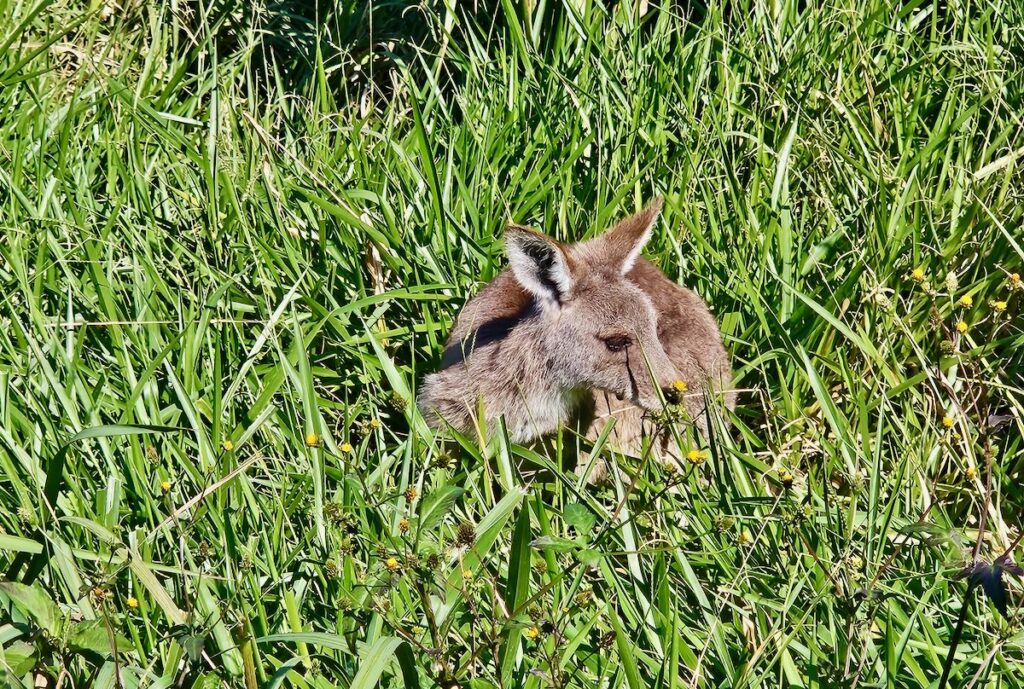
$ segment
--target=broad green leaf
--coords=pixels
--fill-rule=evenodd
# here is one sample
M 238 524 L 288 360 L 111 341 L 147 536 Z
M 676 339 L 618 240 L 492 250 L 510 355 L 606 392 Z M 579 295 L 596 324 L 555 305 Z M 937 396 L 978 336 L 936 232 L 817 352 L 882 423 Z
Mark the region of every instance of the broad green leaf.
M 61 634 L 62 621 L 64 617 L 59 608 L 45 591 L 37 585 L 30 585 L 14 582 L 0 582 L 0 593 L 5 594 L 23 614 L 35 620 L 37 624 L 52 636 L 60 638 Z
M 465 492 L 462 488 L 450 485 L 445 485 L 431 491 L 428 495 L 424 497 L 420 505 L 420 529 L 429 530 L 438 526 L 457 501 Z
M 376 687 L 381 675 L 394 658 L 398 647 L 405 642 L 401 639 L 396 637 L 381 637 L 372 644 L 363 649 L 360 655 L 359 668 L 351 684 L 351 689 L 372 689 Z
M 116 643 L 117 650 L 123 652 L 131 648 L 131 642 L 117 632 L 115 627 L 108 629 L 108 624 L 113 625 L 113 622 L 101 620 L 87 620 L 72 624 L 68 637 L 68 644 L 72 649 L 80 651 L 89 651 L 104 655 L 112 653 Z

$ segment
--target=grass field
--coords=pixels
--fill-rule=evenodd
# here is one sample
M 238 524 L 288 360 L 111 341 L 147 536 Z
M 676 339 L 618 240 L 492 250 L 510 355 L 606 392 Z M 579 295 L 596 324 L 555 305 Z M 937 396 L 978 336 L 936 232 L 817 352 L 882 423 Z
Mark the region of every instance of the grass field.
M 1024 5 L 1015 0 L 740 2 L 725 4 L 540 0 L 409 4 L 398 2 L 16 2 L 0 0 L 0 568 L 0 682 L 16 687 L 802 687 L 1024 687 L 1022 584 L 1005 561 L 958 579 L 965 566 L 1011 554 L 1024 528 L 1024 282 Z M 571 472 L 576 458 L 515 447 L 498 438 L 445 451 L 415 412 L 415 385 L 440 362 L 442 343 L 460 304 L 503 268 L 501 229 L 510 221 L 533 225 L 566 241 L 588 237 L 662 193 L 667 205 L 646 255 L 713 305 L 735 363 L 739 402 L 731 426 L 702 448 L 707 459 L 681 471 L 618 457 L 628 482 L 587 487 Z

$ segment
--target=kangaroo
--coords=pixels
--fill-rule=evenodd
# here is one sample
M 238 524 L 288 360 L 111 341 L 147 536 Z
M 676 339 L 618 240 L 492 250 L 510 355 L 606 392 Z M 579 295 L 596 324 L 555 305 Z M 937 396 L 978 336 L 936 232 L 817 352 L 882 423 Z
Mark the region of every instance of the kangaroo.
M 462 307 L 446 345 L 440 370 L 424 378 L 419 404 L 429 424 L 436 428 L 449 424 L 462 433 L 503 416 L 512 441 L 521 444 L 539 440 L 564 426 L 575 427 L 594 440 L 612 418 L 616 419 L 608 443 L 622 453 L 639 454 L 642 439 L 652 428 L 645 413 L 663 409 L 664 401 L 682 404 L 702 434 L 707 432 L 706 400 L 721 394 L 730 410 L 734 404 L 730 365 L 717 324 L 705 304 L 695 293 L 670 281 L 655 265 L 640 257 L 663 206 L 659 197 L 646 208 L 590 241 L 567 245 L 525 227 L 510 224 L 504 235 L 509 267 Z M 679 461 L 664 434 L 655 450 Z

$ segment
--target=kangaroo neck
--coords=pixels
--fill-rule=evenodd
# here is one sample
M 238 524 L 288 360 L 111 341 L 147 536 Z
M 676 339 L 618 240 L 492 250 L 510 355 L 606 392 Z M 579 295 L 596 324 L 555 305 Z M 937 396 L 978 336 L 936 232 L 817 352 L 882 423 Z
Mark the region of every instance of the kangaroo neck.
M 583 398 L 582 390 L 565 384 L 554 370 L 553 362 L 535 328 L 525 327 L 519 332 L 514 334 L 507 346 L 496 352 L 493 363 L 498 374 L 495 386 L 491 387 L 494 399 L 485 401 L 490 415 L 503 416 L 513 441 L 522 443 L 553 433 L 562 425 L 574 417 Z

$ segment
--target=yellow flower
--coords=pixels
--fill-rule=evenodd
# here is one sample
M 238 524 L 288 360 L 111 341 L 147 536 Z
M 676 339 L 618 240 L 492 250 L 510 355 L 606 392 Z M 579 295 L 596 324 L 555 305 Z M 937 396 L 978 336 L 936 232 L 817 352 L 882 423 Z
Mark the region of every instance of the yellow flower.
M 394 557 L 389 557 L 384 563 L 387 570 L 391 572 L 396 572 L 399 568 L 400 564 L 398 560 Z
M 1021 285 L 1021 276 L 1017 273 L 1013 273 L 1009 275 L 1009 281 L 1013 287 L 1017 287 Z
M 785 471 L 780 477 L 780 479 L 784 487 L 788 489 L 788 488 L 792 487 L 794 481 L 794 477 L 789 471 Z
M 926 276 L 924 269 L 920 267 L 915 267 L 911 272 L 910 276 L 913 280 L 917 282 L 923 282 Z
M 687 389 L 687 384 L 682 380 L 676 380 L 672 385 L 674 390 L 680 393 L 685 393 Z
M 995 310 L 1001 312 L 1006 310 L 1007 306 L 1007 301 L 995 301 L 992 305 Z
M 461 572 L 462 578 L 465 580 L 469 580 L 473 578 L 473 572 L 469 569 L 463 569 Z
M 535 626 L 533 626 L 526 630 L 525 634 L 528 639 L 532 640 L 536 640 L 540 636 L 541 632 L 539 628 Z
M 969 307 L 973 306 L 973 297 L 968 294 L 964 294 L 959 300 L 959 304 L 964 307 Z
M 164 480 L 160 483 L 161 489 L 164 493 L 168 493 L 171 489 L 172 485 L 170 481 Z
M 955 422 L 953 418 L 947 415 L 942 418 L 942 424 L 947 430 L 953 427 Z
M 375 429 L 379 428 L 381 424 L 380 420 L 376 418 L 372 418 L 369 423 L 370 427 L 374 429 Z
M 320 440 L 318 436 L 314 433 L 310 433 L 305 436 L 305 444 L 310 447 L 315 447 L 319 444 Z
M 956 323 L 956 330 L 961 334 L 966 333 L 969 327 L 965 321 L 961 320 Z
M 409 486 L 405 491 L 404 495 L 407 501 L 411 502 L 415 500 L 418 494 L 417 489 L 413 486 Z
M 694 449 L 696 450 L 690 450 L 687 455 L 687 460 L 691 463 L 696 465 L 701 463 L 707 459 L 707 453 L 703 451 Z
M 128 607 L 133 609 L 137 609 L 139 605 L 139 601 L 133 596 L 129 596 L 126 600 Z
M 967 480 L 971 481 L 975 479 L 977 475 L 976 469 L 972 466 L 968 466 L 965 472 L 965 476 Z
M 402 518 L 399 522 L 398 526 L 400 531 L 404 533 L 409 531 L 410 525 L 410 521 L 406 518 Z
M 753 542 L 753 538 L 749 530 L 744 529 L 738 536 L 738 543 L 741 545 L 747 545 Z
M 353 449 L 352 445 L 348 442 L 343 442 L 339 448 L 342 453 L 351 453 Z
M 233 442 L 229 439 L 222 442 L 222 446 L 224 450 L 229 452 L 233 450 L 234 448 Z

